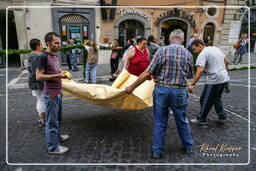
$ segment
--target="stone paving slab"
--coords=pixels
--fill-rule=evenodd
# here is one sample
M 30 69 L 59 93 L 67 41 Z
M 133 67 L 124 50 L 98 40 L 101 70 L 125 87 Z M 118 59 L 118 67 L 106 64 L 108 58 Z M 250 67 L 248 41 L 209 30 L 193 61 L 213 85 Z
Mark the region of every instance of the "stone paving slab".
M 29 162 L 33 163 L 37 162 L 42 163 L 56 162 L 87 163 L 97 163 L 101 162 L 108 163 L 112 162 L 119 163 L 134 163 L 138 165 L 132 166 L 24 166 L 9 166 L 5 164 L 5 138 L 0 138 L 0 170 L 104 170 L 176 170 L 255 170 L 256 164 L 255 165 L 256 152 L 256 131 L 255 102 L 256 98 L 255 93 L 255 88 L 251 89 L 251 121 L 251 162 L 249 166 L 139 166 L 140 163 L 155 163 L 155 160 L 150 159 L 150 151 L 152 131 L 152 108 L 140 111 L 132 111 L 104 108 L 89 104 L 76 98 L 72 99 L 65 99 L 68 95 L 64 95 L 63 106 L 63 133 L 70 133 L 71 139 L 64 144 L 70 148 L 70 152 L 62 156 L 48 155 L 45 146 L 44 130 L 37 125 L 37 117 L 35 107 L 35 100 L 31 95 L 31 91 L 26 88 L 9 90 L 8 121 L 8 135 L 9 133 L 8 150 L 9 154 L 8 159 L 9 162 Z M 163 159 L 157 162 L 163 164 L 167 163 L 190 162 L 214 163 L 227 162 L 237 163 L 240 162 L 247 162 L 248 158 L 248 117 L 248 80 L 244 79 L 248 76 L 248 71 L 234 71 L 229 73 L 231 78 L 239 81 L 240 86 L 234 85 L 231 93 L 223 95 L 224 103 L 231 120 L 224 124 L 222 124 L 216 121 L 216 115 L 213 109 L 209 115 L 209 125 L 206 127 L 191 125 L 192 134 L 195 142 L 194 151 L 193 155 L 187 155 L 182 152 L 180 142 L 172 117 L 170 115 Z M 236 145 L 242 148 L 239 152 L 239 157 L 235 158 L 231 157 L 219 158 L 209 157 L 205 157 L 196 146 L 203 143 L 213 145 L 225 143 L 231 145 Z M 195 90 L 194 95 L 189 97 L 190 102 L 189 107 L 188 118 L 194 118 L 199 110 L 199 103 L 198 99 L 204 85 L 200 85 Z M 0 104 L 1 111 L 0 120 L 0 133 L 1 137 L 5 137 L 5 124 L 1 121 L 5 121 L 5 97 L 0 96 L 1 103 Z

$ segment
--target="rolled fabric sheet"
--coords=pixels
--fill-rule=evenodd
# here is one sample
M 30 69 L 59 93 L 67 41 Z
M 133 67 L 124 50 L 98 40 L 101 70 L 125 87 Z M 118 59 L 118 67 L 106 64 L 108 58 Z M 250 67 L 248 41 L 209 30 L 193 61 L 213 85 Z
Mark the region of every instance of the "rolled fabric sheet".
M 123 70 L 116 79 L 112 86 L 105 85 L 99 84 L 91 84 L 77 83 L 71 79 L 71 80 L 66 79 L 62 79 L 62 85 L 63 89 L 73 95 L 90 103 L 100 106 L 119 109 L 136 110 L 140 110 L 149 107 L 153 106 L 153 102 L 152 93 L 154 88 L 154 84 L 153 80 L 147 80 L 134 90 L 133 94 L 127 94 L 125 91 L 125 87 L 133 83 L 138 77 L 131 74 L 126 70 Z

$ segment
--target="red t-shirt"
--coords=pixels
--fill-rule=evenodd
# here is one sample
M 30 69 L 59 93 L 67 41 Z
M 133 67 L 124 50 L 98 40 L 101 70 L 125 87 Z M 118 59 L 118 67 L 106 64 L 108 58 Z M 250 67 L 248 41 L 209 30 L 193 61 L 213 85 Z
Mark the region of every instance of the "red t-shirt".
M 130 62 L 128 66 L 128 72 L 131 74 L 138 76 L 143 72 L 145 71 L 149 64 L 149 57 L 148 52 L 146 48 L 143 51 L 143 52 L 139 50 L 136 46 L 134 46 L 135 50 L 135 55 L 130 60 Z

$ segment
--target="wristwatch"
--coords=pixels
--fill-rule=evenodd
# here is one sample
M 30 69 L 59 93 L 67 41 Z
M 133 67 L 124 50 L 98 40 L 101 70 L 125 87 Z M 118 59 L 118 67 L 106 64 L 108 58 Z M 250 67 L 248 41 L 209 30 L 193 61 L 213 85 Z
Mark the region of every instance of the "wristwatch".
M 194 82 L 191 84 L 194 86 L 197 84 Z

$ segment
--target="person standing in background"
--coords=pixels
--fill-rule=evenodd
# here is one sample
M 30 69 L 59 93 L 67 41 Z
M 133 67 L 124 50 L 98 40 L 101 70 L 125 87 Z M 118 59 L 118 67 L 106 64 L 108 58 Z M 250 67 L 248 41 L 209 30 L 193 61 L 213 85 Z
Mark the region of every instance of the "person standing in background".
M 70 54 L 72 69 L 72 71 L 78 71 L 79 69 L 77 65 L 78 62 L 77 57 L 77 50 L 78 49 L 74 48 L 72 49 L 71 50 L 71 54 Z M 70 46 L 74 46 L 75 44 L 74 45 L 74 40 L 72 39 L 70 39 Z
M 99 49 L 98 49 L 94 40 L 91 40 L 90 42 L 90 46 L 84 45 L 85 49 L 87 50 L 88 54 L 86 65 L 85 80 L 84 82 L 87 83 L 89 83 L 89 79 L 91 74 L 92 83 L 95 84 L 96 84 L 96 74 L 98 58 Z
M 232 62 L 234 64 L 238 64 L 240 65 L 243 59 L 243 56 L 246 52 L 247 54 L 247 45 L 248 41 L 247 34 L 243 33 L 245 34 L 242 34 L 241 38 L 239 39 L 240 45 L 236 50 L 234 56 L 234 58 Z
M 159 45 L 155 43 L 155 39 L 153 35 L 150 35 L 148 38 L 147 43 L 147 47 L 150 53 L 150 61 L 151 61 L 154 55 L 158 48 L 159 50 L 160 46 Z
M 111 78 L 108 80 L 113 81 L 115 80 L 114 73 L 116 73 L 116 72 L 118 68 L 119 57 L 120 59 L 122 55 L 123 46 L 122 48 L 119 44 L 119 41 L 116 39 L 114 39 L 114 43 L 112 47 L 112 52 L 110 58 L 111 75 Z
M 44 83 L 45 82 L 36 80 L 36 69 L 38 58 L 41 53 L 43 49 L 43 47 L 40 40 L 38 39 L 31 39 L 30 42 L 30 47 L 32 50 L 33 51 L 29 54 L 28 61 L 28 66 L 27 68 L 30 74 L 29 76 L 28 83 L 29 87 L 32 91 L 32 95 L 36 97 L 37 99 L 36 108 L 39 116 L 39 120 L 38 121 L 40 126 L 43 127 L 45 126 L 45 117 L 46 119 L 45 110 L 45 104 L 44 104 L 42 91 L 44 86 Z
M 68 66 L 69 70 L 72 70 L 71 61 L 70 56 L 71 54 L 71 50 L 69 49 L 65 49 L 64 54 L 65 52 L 66 58 L 66 62 Z M 67 46 L 71 45 L 70 44 L 70 41 L 68 40 L 69 41 L 65 41 L 67 42 Z
M 164 36 L 161 36 L 159 42 L 159 46 L 161 47 L 165 46 L 164 40 Z

